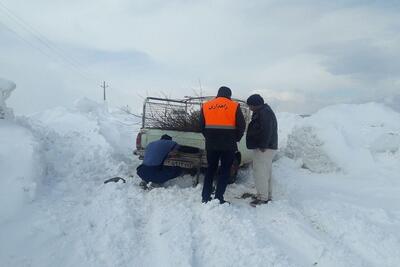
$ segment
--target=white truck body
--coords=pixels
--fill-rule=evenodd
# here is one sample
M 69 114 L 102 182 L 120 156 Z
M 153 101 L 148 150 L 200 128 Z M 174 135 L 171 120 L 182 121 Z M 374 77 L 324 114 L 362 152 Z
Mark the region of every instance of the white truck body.
M 143 107 L 143 116 L 142 127 L 137 137 L 137 148 L 134 153 L 134 154 L 139 156 L 140 159 L 143 159 L 145 148 L 151 141 L 159 140 L 162 135 L 167 134 L 172 137 L 172 139 L 180 145 L 188 146 L 197 148 L 201 151 L 196 154 L 181 153 L 179 152 L 168 157 L 164 163 L 165 165 L 178 166 L 188 169 L 196 168 L 198 169 L 207 167 L 204 136 L 199 131 L 181 130 L 165 129 L 167 128 L 152 125 L 148 121 L 154 118 L 155 115 L 154 110 L 148 111 L 151 105 L 162 105 L 161 109 L 157 106 L 157 114 L 161 112 L 163 115 L 175 112 L 177 110 L 182 109 L 184 113 L 188 114 L 190 109 L 193 113 L 193 105 L 199 112 L 202 103 L 212 98 L 213 97 L 191 98 L 183 100 L 176 100 L 155 98 L 147 97 Z M 236 151 L 237 159 L 236 163 L 238 167 L 248 165 L 252 162 L 252 152 L 246 148 L 245 140 L 244 136 L 238 144 L 238 151 Z M 237 99 L 236 101 L 240 102 L 247 126 L 250 119 L 250 115 L 251 113 L 246 103 Z
M 196 147 L 200 149 L 201 151 L 205 151 L 205 139 L 201 133 L 191 132 L 184 132 L 168 130 L 154 129 L 148 129 L 144 128 L 140 130 L 141 137 L 140 146 L 143 148 L 137 149 L 136 154 L 141 155 L 145 154 L 143 152 L 141 153 L 150 142 L 155 141 L 160 139 L 163 134 L 167 134 L 172 137 L 174 141 L 181 145 Z M 251 151 L 246 148 L 245 138 L 241 138 L 243 139 L 238 143 L 238 152 L 240 156 L 240 166 L 248 165 L 252 162 L 252 158 Z M 207 162 L 205 158 L 205 153 L 203 153 L 202 167 L 207 167 Z M 171 162 L 167 162 L 167 165 L 181 166 L 187 168 L 189 167 L 182 166 L 178 163 L 176 164 L 171 164 Z

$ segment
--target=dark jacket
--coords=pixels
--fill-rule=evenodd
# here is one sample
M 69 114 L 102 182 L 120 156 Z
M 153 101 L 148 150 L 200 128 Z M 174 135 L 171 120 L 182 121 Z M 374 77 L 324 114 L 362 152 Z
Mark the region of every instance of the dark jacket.
M 252 119 L 249 124 L 246 136 L 246 144 L 248 149 L 255 149 L 259 148 L 272 149 L 276 150 L 278 147 L 277 121 L 276 117 L 269 105 L 264 104 L 262 108 L 258 110 L 253 112 Z
M 168 155 L 171 151 L 178 148 L 178 144 L 175 142 L 171 140 L 164 140 L 160 140 L 154 141 L 148 144 L 145 150 L 143 164 L 147 166 L 161 166 Z
M 239 104 L 236 113 L 236 129 L 211 129 L 205 128 L 205 120 L 203 110 L 201 110 L 200 115 L 200 127 L 205 139 L 206 146 L 206 150 L 231 151 L 237 151 L 238 149 L 237 144 L 241 139 L 243 137 L 246 125 L 245 120 Z

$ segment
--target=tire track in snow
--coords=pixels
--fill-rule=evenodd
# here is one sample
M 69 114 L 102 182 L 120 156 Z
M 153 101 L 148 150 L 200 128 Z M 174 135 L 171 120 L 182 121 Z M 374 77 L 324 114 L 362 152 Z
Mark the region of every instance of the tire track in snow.
M 47 173 L 43 184 L 40 189 L 41 194 L 37 201 L 43 211 L 47 210 L 48 218 L 44 218 L 43 224 L 56 224 L 55 231 L 60 233 L 58 240 L 48 240 L 53 246 L 43 248 L 48 251 L 42 255 L 52 254 L 62 258 L 76 266 L 127 266 L 139 259 L 136 264 L 140 265 L 140 257 L 136 257 L 136 244 L 140 244 L 142 232 L 131 225 L 139 224 L 147 216 L 139 215 L 142 210 L 138 209 L 134 213 L 128 212 L 138 205 L 127 205 L 129 193 L 127 186 L 115 185 L 103 185 L 104 178 L 120 173 L 127 169 L 124 164 L 113 159 L 112 149 L 100 134 L 93 132 L 78 132 L 74 131 L 60 134 L 37 122 L 25 121 L 26 126 L 31 129 L 34 134 L 41 143 L 42 148 L 41 155 L 47 164 Z M 63 246 L 70 247 L 69 251 L 56 249 Z M 52 239 L 52 235 L 41 237 Z
M 152 190 L 146 194 L 146 199 L 145 208 L 150 211 L 149 216 L 149 223 L 145 229 L 149 255 L 152 261 L 146 262 L 145 266 L 193 266 L 193 255 L 195 248 L 192 242 L 193 238 L 192 236 L 195 229 L 193 229 L 193 212 L 191 204 L 194 194 L 192 188 L 186 189 L 175 187 L 170 188 L 160 188 Z
M 254 209 L 246 205 L 246 207 L 234 205 L 220 205 L 215 201 L 205 205 L 199 204 L 197 218 L 198 231 L 196 231 L 196 240 L 200 249 L 196 251 L 196 266 L 296 266 L 296 263 L 289 258 L 286 252 L 275 246 L 270 240 L 266 240 L 260 237 L 249 213 Z
M 400 222 L 394 218 L 390 218 L 384 210 L 378 209 L 367 209 L 344 202 L 336 203 L 329 203 L 322 201 L 315 203 L 306 203 L 298 208 L 299 212 L 316 227 L 330 240 L 335 243 L 337 247 L 343 248 L 343 250 L 353 254 L 360 259 L 361 259 L 365 266 L 375 266 L 380 265 L 397 267 L 400 260 L 400 253 L 398 249 L 400 246 L 400 236 L 397 231 L 392 231 L 400 226 Z M 336 227 L 339 225 L 343 227 Z
M 297 203 L 302 197 L 291 196 L 292 192 L 283 186 L 278 187 L 286 201 L 278 200 L 269 205 L 253 209 L 241 201 L 236 201 L 230 206 L 211 203 L 204 205 L 200 203 L 200 188 L 182 188 L 175 186 L 145 192 L 138 188 L 136 181 L 125 184 L 114 184 L 102 185 L 103 178 L 117 174 L 128 174 L 126 164 L 119 161 L 108 142 L 96 131 L 88 136 L 84 133 L 76 132 L 60 135 L 45 127 L 31 126 L 44 145 L 43 156 L 48 161 L 48 173 L 43 190 L 44 195 L 39 199 L 41 212 L 47 216 L 43 219 L 51 230 L 51 234 L 35 237 L 33 244 L 38 244 L 37 254 L 42 254 L 32 261 L 27 257 L 26 262 L 36 266 L 50 266 L 60 258 L 65 265 L 84 266 L 240 266 L 246 265 L 263 266 L 309 266 L 315 263 L 324 266 L 373 266 L 383 262 L 390 267 L 399 262 L 399 251 L 389 250 L 400 246 L 394 244 L 400 240 L 398 234 L 388 238 L 391 234 L 389 229 L 398 229 L 399 224 L 375 221 L 367 218 L 368 213 L 360 212 L 346 218 L 340 213 L 341 207 L 316 205 L 305 202 Z M 238 186 L 228 188 L 227 196 L 240 195 L 242 189 L 249 190 L 252 184 L 247 180 Z M 329 216 L 332 210 L 343 216 Z M 346 229 L 339 228 L 350 222 L 352 226 Z M 50 255 L 49 261 L 43 261 L 43 255 Z M 46 224 L 37 229 L 44 233 Z M 31 247 L 21 244 L 23 250 Z M 386 231 L 380 232 L 381 224 Z
M 297 210 L 292 207 L 285 201 L 274 201 L 270 206 L 257 208 L 256 215 L 256 220 L 258 223 L 258 232 L 263 234 L 265 238 L 273 240 L 278 246 L 283 248 L 290 253 L 292 259 L 299 265 L 304 266 L 320 265 L 325 266 L 371 266 L 356 253 L 345 246 L 338 244 L 337 240 L 332 238 L 319 228 L 306 217 Z

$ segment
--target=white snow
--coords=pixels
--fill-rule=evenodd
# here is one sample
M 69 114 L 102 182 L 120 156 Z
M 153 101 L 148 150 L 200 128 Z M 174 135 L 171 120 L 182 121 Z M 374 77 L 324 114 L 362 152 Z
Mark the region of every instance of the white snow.
M 37 145 L 32 135 L 28 130 L 9 121 L 4 120 L 0 120 L 0 174 L 1 178 L 0 197 L 0 223 L 11 217 L 35 197 L 36 185 L 42 174 L 40 159 L 35 154 L 35 148 Z
M 16 87 L 16 85 L 14 82 L 0 78 L 0 119 L 6 119 L 13 118 L 13 113 L 12 109 L 8 108 L 6 104 L 6 101 L 10 96 L 12 92 Z
M 251 169 L 241 171 L 238 183 L 228 187 L 226 197 L 232 205 L 220 205 L 214 201 L 206 205 L 200 203 L 201 185 L 192 188 L 190 177 L 183 177 L 168 183 L 168 187 L 144 191 L 139 187 L 135 169 L 139 162 L 132 154 L 139 125 L 136 118 L 118 111 L 108 112 L 105 106 L 86 99 L 79 99 L 73 109 L 57 108 L 25 117 L 18 117 L 15 122 L 0 120 L 0 174 L 2 183 L 0 209 L 0 266 L 394 266 L 400 266 L 400 114 L 380 104 L 342 105 L 328 107 L 307 118 L 287 113 L 277 114 L 279 124 L 280 148 L 273 170 L 273 203 L 255 208 L 250 207 L 249 200 L 237 199 L 242 193 L 254 191 Z M 127 177 L 127 183 L 103 184 L 103 180 L 116 176 Z
M 388 151 L 397 152 L 399 144 L 398 140 L 400 129 L 400 114 L 380 104 L 372 103 L 360 105 L 338 105 L 325 108 L 319 111 L 311 117 L 306 118 L 298 125 L 293 130 L 289 136 L 286 149 L 287 155 L 293 158 L 301 158 L 306 168 L 316 172 L 329 172 L 341 170 L 345 172 L 351 172 L 364 171 L 375 167 L 374 153 Z

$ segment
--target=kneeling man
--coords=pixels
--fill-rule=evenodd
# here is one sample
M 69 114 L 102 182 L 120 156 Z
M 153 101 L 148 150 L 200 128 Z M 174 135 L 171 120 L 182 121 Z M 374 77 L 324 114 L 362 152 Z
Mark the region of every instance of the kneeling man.
M 163 135 L 160 140 L 154 141 L 148 144 L 145 150 L 143 163 L 137 168 L 137 173 L 143 181 L 140 185 L 144 185 L 150 182 L 153 184 L 162 184 L 169 180 L 170 180 L 179 176 L 182 174 L 182 168 L 175 166 L 163 166 L 165 160 L 171 152 L 178 150 L 179 146 L 176 142 L 172 141 L 171 137 L 167 135 Z

